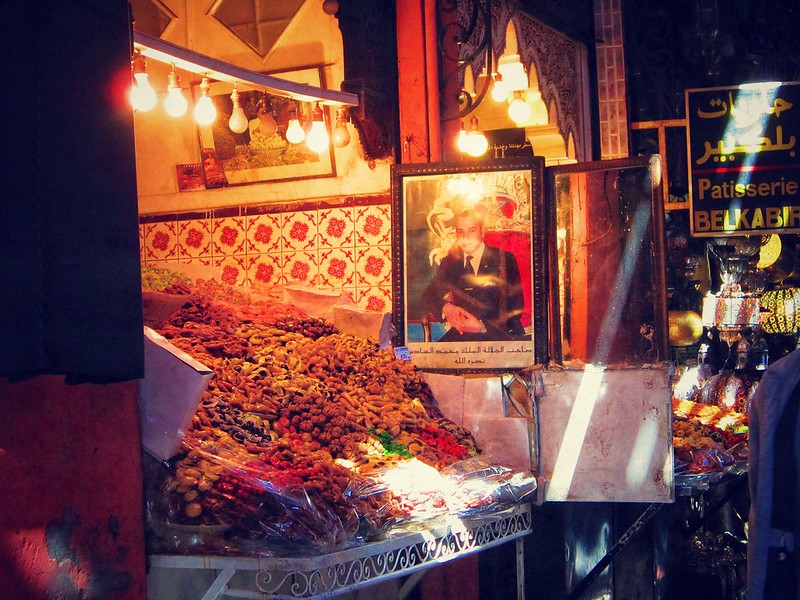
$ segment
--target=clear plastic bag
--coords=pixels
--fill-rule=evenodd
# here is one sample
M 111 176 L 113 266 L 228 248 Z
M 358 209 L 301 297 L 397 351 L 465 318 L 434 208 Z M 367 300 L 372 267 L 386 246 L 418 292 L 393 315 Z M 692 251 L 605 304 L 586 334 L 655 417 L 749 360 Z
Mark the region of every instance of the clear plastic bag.
M 330 461 L 315 461 L 313 456 L 291 462 L 287 451 L 283 460 L 277 451 L 270 463 L 234 447 L 214 446 L 210 448 L 187 444 L 187 453 L 167 466 L 168 476 L 161 476 L 162 486 L 151 491 L 162 496 L 149 501 L 148 519 L 152 522 L 151 529 L 160 536 L 159 543 L 179 552 L 193 552 L 202 544 L 214 551 L 239 552 L 255 555 L 326 553 L 378 535 L 404 515 L 390 494 L 365 488 L 365 494 L 350 492 L 345 496 L 348 485 L 361 477 Z
M 531 498 L 535 493 L 538 487 L 537 479 L 532 472 L 517 470 L 502 466 L 488 463 L 480 457 L 473 457 L 453 464 L 442 471 L 442 475 L 454 481 L 459 488 L 473 500 L 472 504 L 467 510 L 491 510 L 503 505 L 518 503 Z
M 395 495 L 408 516 L 402 523 L 409 524 L 447 514 L 462 516 L 475 513 L 499 510 L 509 505 L 528 499 L 537 489 L 537 478 L 530 472 L 516 470 L 500 465 L 490 463 L 480 457 L 474 457 L 458 461 L 439 471 L 415 459 L 405 460 L 375 472 L 357 484 L 348 488 L 348 494 L 361 495 L 389 492 Z

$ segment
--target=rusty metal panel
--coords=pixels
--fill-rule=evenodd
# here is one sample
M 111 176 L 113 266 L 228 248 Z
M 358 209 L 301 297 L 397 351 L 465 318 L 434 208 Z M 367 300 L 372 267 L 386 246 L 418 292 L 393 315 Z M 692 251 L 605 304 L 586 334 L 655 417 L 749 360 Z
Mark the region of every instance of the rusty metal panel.
M 545 501 L 652 502 L 674 502 L 671 391 L 668 365 L 639 368 L 607 368 L 588 365 L 582 369 L 554 369 L 541 371 L 535 398 L 539 420 L 536 441 L 542 475 L 547 482 Z

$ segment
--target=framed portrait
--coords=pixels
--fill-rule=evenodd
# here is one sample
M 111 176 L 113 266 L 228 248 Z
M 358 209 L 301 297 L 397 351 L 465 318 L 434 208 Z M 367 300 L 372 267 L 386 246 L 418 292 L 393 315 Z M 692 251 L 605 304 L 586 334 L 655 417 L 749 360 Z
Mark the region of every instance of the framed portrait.
M 336 176 L 333 147 L 321 153 L 314 152 L 303 142 L 294 145 L 285 138 L 290 119 L 295 113 L 303 129 L 310 122 L 315 103 L 269 94 L 245 84 L 237 84 L 239 102 L 249 124 L 242 133 L 233 133 L 228 124 L 233 108 L 231 96 L 233 83 L 211 81 L 209 94 L 217 112 L 217 119 L 209 126 L 198 126 L 201 149 L 213 149 L 229 185 L 239 185 L 300 179 Z M 321 87 L 322 83 L 322 67 L 310 67 L 304 69 L 269 74 L 290 81 Z M 326 127 L 330 136 L 330 112 L 327 106 L 319 105 L 323 110 Z M 200 94 L 199 85 L 194 85 L 193 94 L 196 101 Z
M 523 157 L 510 159 L 456 163 L 394 165 L 392 169 L 393 268 L 393 306 L 396 331 L 395 346 L 406 346 L 415 365 L 426 370 L 502 371 L 527 367 L 544 361 L 547 350 L 547 318 L 546 241 L 543 210 L 543 183 L 544 161 L 542 157 Z

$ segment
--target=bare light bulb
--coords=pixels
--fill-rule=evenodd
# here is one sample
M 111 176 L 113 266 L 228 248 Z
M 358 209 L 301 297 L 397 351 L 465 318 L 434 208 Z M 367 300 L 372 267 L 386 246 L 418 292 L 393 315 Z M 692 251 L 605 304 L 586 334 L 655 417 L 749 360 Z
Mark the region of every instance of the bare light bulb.
M 525 90 L 528 86 L 528 77 L 519 55 L 503 55 L 498 59 L 497 72 L 501 75 L 506 87 L 510 91 Z
M 348 145 L 351 139 L 351 137 L 347 127 L 347 123 L 345 109 L 341 108 L 337 110 L 337 120 L 332 136 L 332 142 L 335 147 L 344 147 Z
M 261 134 L 268 137 L 274 135 L 277 130 L 277 123 L 269 110 L 265 109 L 259 112 L 259 119 L 260 123 L 258 129 Z
M 496 102 L 503 102 L 507 100 L 509 92 L 508 86 L 499 73 L 493 73 L 493 80 L 491 94 L 492 99 Z
M 235 83 L 231 96 L 232 104 L 233 106 L 231 115 L 228 122 L 229 127 L 233 133 L 242 133 L 248 129 L 248 120 L 240 104 L 238 91 Z
M 237 133 L 242 133 L 248 129 L 248 120 L 241 106 L 236 106 L 233 110 L 228 123 L 232 132 Z
M 297 117 L 297 111 L 294 109 L 291 117 L 288 122 L 286 133 L 286 140 L 291 143 L 298 144 L 304 140 L 306 135 Z
M 533 109 L 525 100 L 523 97 L 522 92 L 516 91 L 510 103 L 508 109 L 508 114 L 512 121 L 519 126 L 526 122 L 531 118 Z
M 312 118 L 309 131 L 306 137 L 306 143 L 311 150 L 317 153 L 322 153 L 329 147 L 330 140 L 324 120 L 323 112 L 318 102 L 312 112 Z
M 213 123 L 216 118 L 216 109 L 213 104 L 209 95 L 210 86 L 208 78 L 204 76 L 199 87 L 200 87 L 201 96 L 195 106 L 193 113 L 194 117 L 198 124 L 203 125 L 209 125 Z
M 470 130 L 466 133 L 465 144 L 466 153 L 472 156 L 477 157 L 481 156 L 487 152 L 489 145 L 488 140 L 483 132 L 479 129 L 477 117 L 473 116 L 470 121 L 471 125 Z
M 489 146 L 488 140 L 480 130 L 476 132 L 469 132 L 467 135 L 467 153 L 472 156 L 477 157 L 484 155 L 487 151 Z
M 349 132 L 345 121 L 338 122 L 332 134 L 332 142 L 335 147 L 345 147 L 351 142 L 351 136 Z
M 152 110 L 155 106 L 157 102 L 157 96 L 155 91 L 149 82 L 146 67 L 146 61 L 138 49 L 134 53 L 132 61 L 132 72 L 135 83 L 131 88 L 131 92 L 130 97 L 133 108 L 138 111 L 145 112 Z
M 183 116 L 186 112 L 188 108 L 188 103 L 182 92 L 178 81 L 178 77 L 175 71 L 175 65 L 168 75 L 168 93 L 164 105 L 166 111 L 170 116 L 177 117 Z
M 463 122 L 460 123 L 460 128 L 456 143 L 458 150 L 463 154 L 468 152 L 468 144 L 467 133 L 464 126 Z

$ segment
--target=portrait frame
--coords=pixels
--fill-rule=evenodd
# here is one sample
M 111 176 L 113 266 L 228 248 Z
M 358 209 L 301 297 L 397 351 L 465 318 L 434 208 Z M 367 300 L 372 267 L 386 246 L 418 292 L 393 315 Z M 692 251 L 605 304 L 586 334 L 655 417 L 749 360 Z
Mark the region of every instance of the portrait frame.
M 415 366 L 429 371 L 502 372 L 520 369 L 545 362 L 548 347 L 547 326 L 546 222 L 544 212 L 544 159 L 540 157 L 521 157 L 498 160 L 393 165 L 391 169 L 393 286 L 393 318 L 396 331 L 394 345 L 407 348 Z M 455 249 L 455 216 L 465 209 L 480 209 L 485 244 L 510 252 L 516 257 L 525 304 L 521 320 L 525 333 L 510 339 L 494 339 L 465 341 L 447 341 L 440 338 L 447 329 L 440 308 L 433 308 L 422 298 L 429 297 L 428 289 L 443 261 L 448 262 Z
M 305 127 L 310 120 L 316 101 L 305 101 L 267 93 L 247 83 L 237 83 L 240 104 L 250 124 L 245 132 L 237 134 L 230 130 L 228 123 L 232 110 L 231 94 L 233 90 L 233 83 L 211 81 L 209 95 L 217 111 L 217 119 L 209 126 L 198 125 L 198 137 L 201 150 L 207 148 L 213 149 L 221 165 L 229 185 L 233 186 L 336 176 L 335 158 L 332 144 L 323 152 L 318 154 L 308 149 L 305 143 L 293 144 L 286 141 L 285 132 L 292 109 L 296 109 L 301 126 Z M 267 73 L 285 80 L 320 87 L 324 84 L 322 66 L 313 66 L 294 70 Z M 263 100 L 268 102 L 277 125 L 277 131 L 269 136 L 260 135 L 256 126 L 258 101 Z M 320 102 L 329 136 L 331 133 L 331 121 L 330 108 Z M 191 87 L 195 103 L 200 96 L 199 83 Z

